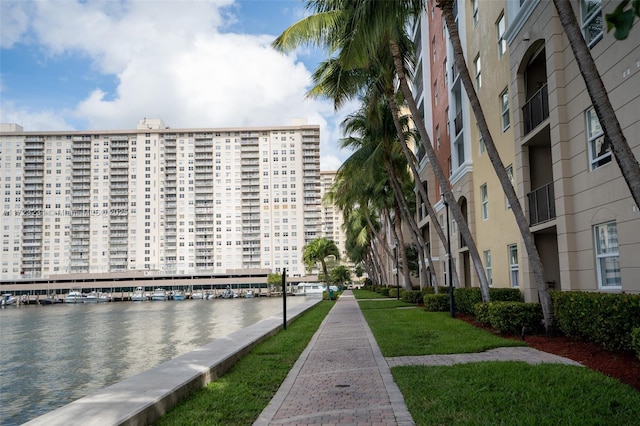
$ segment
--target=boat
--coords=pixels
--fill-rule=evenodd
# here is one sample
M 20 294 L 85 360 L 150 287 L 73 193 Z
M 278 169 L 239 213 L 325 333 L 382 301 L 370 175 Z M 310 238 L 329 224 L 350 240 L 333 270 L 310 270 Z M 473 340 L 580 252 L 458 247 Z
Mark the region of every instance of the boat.
M 79 290 L 71 290 L 64 299 L 64 303 L 71 303 L 75 304 L 80 303 L 84 303 L 85 296 L 84 296 L 82 292 L 78 289 Z
M 151 300 L 154 301 L 160 301 L 167 300 L 168 296 L 166 290 L 163 288 L 157 288 L 152 292 L 151 296 Z
M 84 297 L 84 303 L 98 303 L 98 293 L 94 291 L 91 292 L 83 295 Z
M 238 297 L 237 293 L 233 292 L 228 286 L 221 294 L 220 297 L 225 299 L 229 299 L 236 298 Z
M 6 293 L 1 295 L 0 306 L 9 306 L 14 304 L 17 302 L 17 298 L 11 294 L 10 293 Z
M 191 293 L 191 299 L 198 300 L 200 300 L 205 299 L 205 295 L 201 290 L 197 290 Z
M 179 301 L 182 300 L 185 300 L 185 293 L 181 290 L 175 290 L 172 292 L 173 300 Z
M 213 292 L 211 293 L 207 293 L 205 296 L 206 299 L 209 300 L 213 300 L 217 298 L 217 295 Z
M 101 291 L 98 295 L 98 303 L 104 303 L 112 301 L 112 295 L 107 293 L 102 293 Z
M 131 301 L 146 301 L 147 297 L 144 291 L 143 287 L 137 287 L 136 289 L 130 297 Z
M 297 289 L 295 293 L 296 295 L 313 296 L 322 296 L 323 292 L 325 291 L 325 287 L 320 283 L 301 283 L 297 285 Z
M 255 296 L 253 290 L 247 290 L 244 294 L 244 298 L 253 298 Z

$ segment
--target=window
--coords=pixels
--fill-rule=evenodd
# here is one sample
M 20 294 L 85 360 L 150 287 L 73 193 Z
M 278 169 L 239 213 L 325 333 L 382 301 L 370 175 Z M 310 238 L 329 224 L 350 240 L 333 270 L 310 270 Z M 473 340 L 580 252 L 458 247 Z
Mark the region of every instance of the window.
M 472 0 L 473 14 L 473 24 L 474 28 L 477 24 L 478 20 L 478 0 Z
M 496 24 L 497 35 L 498 49 L 498 55 L 500 59 L 506 51 L 507 45 L 504 35 L 506 28 L 505 21 L 505 17 L 503 13 L 498 20 Z
M 475 67 L 475 71 L 476 89 L 480 89 L 481 85 L 481 64 L 480 55 L 478 54 L 475 59 L 474 62 Z
M 600 288 L 617 288 L 621 287 L 621 280 L 619 258 L 617 230 L 617 226 L 615 221 L 594 226 L 595 249 L 598 283 Z
M 506 131 L 510 126 L 509 103 L 509 93 L 507 87 L 500 95 L 501 112 L 501 116 L 502 132 Z
M 602 39 L 603 35 L 602 10 L 601 0 L 581 0 L 581 21 L 582 31 L 586 42 L 589 47 L 593 47 L 596 43 Z
M 488 193 L 487 184 L 483 184 L 480 188 L 481 192 L 481 198 L 482 202 L 481 206 L 482 218 L 484 220 L 488 220 Z
M 511 287 L 519 287 L 519 275 L 518 254 L 517 245 L 513 244 L 508 246 L 509 265 L 510 275 L 510 279 Z
M 590 108 L 586 113 L 586 119 L 588 146 L 591 171 L 610 162 L 611 160 L 611 149 L 609 140 L 605 136 L 594 109 Z
M 483 137 L 480 130 L 479 125 L 476 123 L 478 135 L 479 154 L 481 155 L 485 152 L 486 148 L 484 142 Z
M 513 187 L 514 185 L 514 191 L 515 189 L 513 175 L 513 167 L 514 166 L 510 165 L 506 167 L 506 172 L 510 182 Z M 506 203 L 506 208 L 509 209 L 511 208 L 510 204 L 508 200 L 505 195 Z
M 491 254 L 491 250 L 487 250 L 483 252 L 485 265 L 485 271 L 489 286 L 492 286 L 492 273 Z

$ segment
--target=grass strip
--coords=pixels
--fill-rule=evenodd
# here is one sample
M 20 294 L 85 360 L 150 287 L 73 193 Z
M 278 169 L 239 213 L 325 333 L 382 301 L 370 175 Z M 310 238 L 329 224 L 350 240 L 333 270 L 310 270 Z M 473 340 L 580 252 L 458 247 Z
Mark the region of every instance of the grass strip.
M 496 347 L 519 346 L 527 346 L 524 342 L 502 338 L 484 330 L 479 329 L 460 320 L 452 319 L 446 312 L 429 312 L 410 304 L 394 300 L 374 301 L 359 301 L 361 309 L 384 356 L 388 357 L 412 355 L 467 353 L 482 352 Z
M 240 360 L 225 374 L 172 409 L 155 424 L 159 426 L 178 425 L 182 426 L 193 425 L 249 425 L 254 422 L 273 397 L 288 373 L 304 349 L 335 302 L 323 301 L 306 312 L 288 325 L 287 330 L 282 330 L 257 346 L 248 354 Z
M 388 296 L 384 296 L 381 294 L 373 291 L 361 289 L 354 289 L 353 292 L 355 298 L 358 299 L 384 299 L 388 298 Z
M 417 425 L 608 425 L 626 425 L 637 424 L 640 417 L 640 393 L 614 379 L 583 367 L 554 364 L 529 365 L 523 362 L 484 362 L 441 367 L 408 366 L 392 368 L 393 376 Z

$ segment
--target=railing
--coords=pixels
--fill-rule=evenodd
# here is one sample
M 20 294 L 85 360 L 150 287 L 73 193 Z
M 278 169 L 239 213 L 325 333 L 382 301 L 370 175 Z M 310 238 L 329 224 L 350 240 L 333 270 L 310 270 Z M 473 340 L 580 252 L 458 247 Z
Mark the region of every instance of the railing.
M 545 84 L 531 97 L 522 108 L 524 124 L 524 132 L 526 135 L 549 116 L 547 85 Z
M 556 218 L 554 187 L 552 182 L 543 186 L 528 194 L 527 195 L 529 203 L 530 226 L 545 222 Z
M 454 120 L 455 135 L 457 136 L 462 130 L 463 128 L 463 124 L 462 111 L 459 111 Z

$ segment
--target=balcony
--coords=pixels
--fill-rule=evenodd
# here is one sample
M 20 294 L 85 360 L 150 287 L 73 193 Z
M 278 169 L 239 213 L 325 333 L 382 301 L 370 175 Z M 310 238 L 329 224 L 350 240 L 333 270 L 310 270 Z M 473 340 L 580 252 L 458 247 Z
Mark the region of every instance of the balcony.
M 549 115 L 547 85 L 545 84 L 536 92 L 532 95 L 522 108 L 524 125 L 524 133 L 525 135 L 532 131 L 537 126 L 545 120 Z
M 553 182 L 543 186 L 528 194 L 527 195 L 529 203 L 530 227 L 556 218 L 555 199 Z

